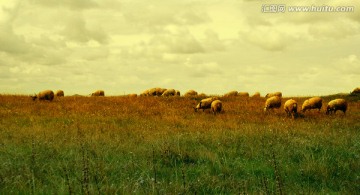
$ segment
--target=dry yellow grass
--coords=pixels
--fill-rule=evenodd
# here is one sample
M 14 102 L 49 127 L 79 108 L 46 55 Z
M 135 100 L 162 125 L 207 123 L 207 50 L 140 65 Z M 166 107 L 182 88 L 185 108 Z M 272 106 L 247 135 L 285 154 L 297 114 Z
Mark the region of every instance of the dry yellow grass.
M 320 113 L 313 111 L 307 112 L 294 120 L 281 109 L 263 113 L 265 98 L 247 98 L 235 97 L 222 99 L 224 112 L 215 116 L 209 110 L 197 112 L 193 109 L 200 99 L 177 97 L 71 97 L 55 98 L 53 102 L 41 101 L 33 101 L 27 96 L 0 95 L 0 160 L 2 164 L 0 171 L 0 193 L 138 193 L 142 194 L 205 193 L 300 193 L 323 193 L 329 192 L 352 193 L 360 190 L 358 185 L 360 169 L 359 160 L 360 125 L 358 121 L 360 117 L 360 103 L 357 96 L 344 97 L 349 100 L 349 109 L 345 117 L 340 111 L 334 115 L 325 115 L 325 104 L 334 97 L 325 97 L 323 109 Z M 301 105 L 306 98 L 294 98 Z M 282 103 L 289 99 L 283 98 Z

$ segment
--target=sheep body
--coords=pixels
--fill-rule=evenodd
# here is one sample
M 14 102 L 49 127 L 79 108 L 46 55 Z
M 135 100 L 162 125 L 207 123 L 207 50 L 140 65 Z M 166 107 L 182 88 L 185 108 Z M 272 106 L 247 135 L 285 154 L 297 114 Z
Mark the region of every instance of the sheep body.
M 38 98 L 40 100 L 47 100 L 52 101 L 54 98 L 54 92 L 51 90 L 45 90 L 43 91 L 38 93 L 37 95 L 31 96 L 33 100 L 36 100 Z
M 243 97 L 249 97 L 249 93 L 247 92 L 240 92 L 239 91 L 238 96 Z
M 275 93 L 270 93 L 266 94 L 266 96 L 264 97 L 269 98 L 275 96 L 277 96 L 281 98 L 282 97 L 282 93 L 280 92 L 273 92 Z
M 211 104 L 211 111 L 212 111 L 215 116 L 217 114 L 215 113 L 220 113 L 222 110 L 222 102 L 219 100 L 214 100 Z
M 288 116 L 290 116 L 291 115 L 294 119 L 297 114 L 297 106 L 298 108 L 296 100 L 292 99 L 290 99 L 286 101 L 284 105 L 284 109 Z
M 160 96 L 167 90 L 164 88 L 155 87 L 157 88 L 153 88 L 149 89 L 149 95 L 152 96 Z
M 303 104 L 302 105 L 302 112 L 306 112 L 304 111 L 314 109 L 319 109 L 319 113 L 322 107 L 322 98 L 318 97 L 312 97 L 312 98 L 305 100 Z
M 259 92 L 255 92 L 252 96 L 253 98 L 257 98 L 260 97 L 260 93 Z
M 138 96 L 136 93 L 132 93 L 134 94 L 128 94 L 128 97 L 135 98 Z
M 352 95 L 359 94 L 360 94 L 360 87 L 358 87 L 354 89 L 351 93 Z
M 64 91 L 62 90 L 57 90 L 55 94 L 57 97 L 64 97 Z
M 332 114 L 334 112 L 335 114 L 337 110 L 341 110 L 345 115 L 347 108 L 347 101 L 344 99 L 337 99 L 330 101 L 327 106 L 326 110 L 326 114 Z
M 169 89 L 165 90 L 162 94 L 162 96 L 175 96 L 176 94 L 176 93 L 175 89 Z
M 275 96 L 268 98 L 265 103 L 264 110 L 265 111 L 270 110 L 268 109 L 279 108 L 281 107 L 281 98 L 278 96 Z
M 238 92 L 234 90 L 235 91 L 231 91 L 229 92 L 224 94 L 223 96 L 226 97 L 233 97 L 238 96 Z
M 175 96 L 180 96 L 181 94 L 179 90 L 176 90 L 175 92 Z
M 194 90 L 190 90 L 188 91 L 183 95 L 186 97 L 196 96 L 199 94 Z
M 95 91 L 95 92 L 90 95 L 92 96 L 105 96 L 105 94 L 103 90 L 99 90 Z
M 211 107 L 212 102 L 215 100 L 217 100 L 217 98 L 211 97 L 210 98 L 206 98 L 201 100 L 194 109 L 195 109 L 196 112 L 198 110 L 201 109 L 204 111 L 206 109 L 210 109 Z

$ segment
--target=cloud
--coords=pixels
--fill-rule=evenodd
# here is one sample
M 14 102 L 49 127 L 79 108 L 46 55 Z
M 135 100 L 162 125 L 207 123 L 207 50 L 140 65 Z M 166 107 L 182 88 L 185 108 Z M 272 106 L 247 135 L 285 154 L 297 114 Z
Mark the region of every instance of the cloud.
M 224 73 L 220 66 L 217 62 L 202 62 L 198 60 L 195 60 L 195 61 L 190 58 L 188 58 L 185 62 L 184 64 L 187 69 L 187 72 L 190 72 L 190 76 L 193 77 L 199 77 L 197 78 L 205 77 L 218 76 Z
M 93 40 L 101 44 L 106 44 L 108 40 L 108 35 L 103 31 L 101 27 L 97 27 L 89 28 L 86 23 L 86 22 L 81 14 L 74 14 L 68 18 L 64 28 L 61 34 L 71 41 L 77 42 L 80 43 L 86 43 Z
M 271 26 L 256 26 L 258 27 L 254 27 L 249 30 L 245 31 L 240 31 L 239 34 L 240 38 L 245 41 L 266 50 L 273 51 L 281 51 L 285 49 L 289 46 L 296 42 L 297 38 L 296 35 L 292 35 L 287 33 L 286 32 Z
M 20 54 L 24 54 L 28 51 L 30 50 L 30 46 L 26 43 L 24 37 L 20 35 L 15 34 L 13 31 L 11 26 L 9 25 L 0 25 L 0 51 L 16 55 Z
M 349 75 L 355 75 L 360 76 L 360 60 L 358 56 L 354 54 L 352 54 L 338 60 L 334 63 L 333 68 L 339 70 L 342 74 Z
M 123 7 L 122 11 L 123 21 L 126 25 L 128 29 L 131 28 L 133 33 L 161 33 L 166 31 L 166 27 L 170 25 L 183 26 L 189 26 L 198 25 L 206 23 L 210 21 L 210 19 L 206 12 L 202 11 L 202 9 L 197 7 L 194 3 L 183 1 L 157 1 L 152 1 L 145 4 L 137 1 L 130 3 L 123 3 L 122 6 Z M 174 13 L 174 8 L 177 10 Z
M 309 34 L 313 36 L 318 39 L 330 38 L 333 39 L 344 39 L 353 36 L 358 35 L 360 32 L 360 23 L 356 22 L 355 21 L 343 18 L 339 18 L 341 19 L 336 19 L 330 22 L 324 22 L 313 24 L 309 26 Z
M 97 7 L 98 5 L 97 3 L 91 0 L 30 0 L 31 3 L 43 6 L 50 7 L 64 7 L 78 10 L 79 9 L 88 9 Z

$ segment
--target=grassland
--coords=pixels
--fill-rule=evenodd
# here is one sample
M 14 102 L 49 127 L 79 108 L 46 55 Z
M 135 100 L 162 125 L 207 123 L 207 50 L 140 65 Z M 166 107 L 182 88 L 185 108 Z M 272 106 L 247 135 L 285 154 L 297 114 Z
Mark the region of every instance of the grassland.
M 232 194 L 247 193 L 278 194 L 301 193 L 305 194 L 327 193 L 355 194 L 360 192 L 360 103 L 358 97 L 346 97 L 349 101 L 349 109 L 345 117 L 340 111 L 334 115 L 325 115 L 325 111 L 311 111 L 294 120 L 287 117 L 283 109 L 276 110 L 267 114 L 263 113 L 264 98 L 235 98 L 223 99 L 224 112 L 215 116 L 208 111 L 195 113 L 193 109 L 198 100 L 179 97 L 166 98 L 150 97 L 70 97 L 58 98 L 51 102 L 34 102 L 27 96 L 0 95 L 0 194 L 176 194 Z M 301 104 L 305 98 L 294 98 Z M 325 97 L 325 103 L 335 97 Z

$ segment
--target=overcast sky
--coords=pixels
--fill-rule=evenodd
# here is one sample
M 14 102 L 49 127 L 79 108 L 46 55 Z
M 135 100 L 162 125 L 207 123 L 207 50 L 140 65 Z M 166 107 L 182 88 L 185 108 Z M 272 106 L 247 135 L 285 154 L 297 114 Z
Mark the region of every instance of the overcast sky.
M 174 88 L 184 92 L 191 89 L 208 94 L 222 94 L 232 90 L 246 91 L 252 94 L 258 90 L 263 96 L 267 92 L 282 91 L 284 96 L 324 95 L 342 92 L 349 92 L 360 85 L 360 0 L 355 0 L 0 0 L 0 93 L 10 94 L 31 94 L 46 89 L 64 89 L 65 95 L 78 94 L 86 95 L 97 89 L 104 89 L 106 95 L 121 95 L 131 93 L 140 93 L 146 89 L 154 87 Z M 285 4 L 286 8 L 297 5 L 302 6 L 354 6 L 354 12 L 293 13 L 287 10 L 283 13 L 262 13 L 262 7 L 269 4 Z

